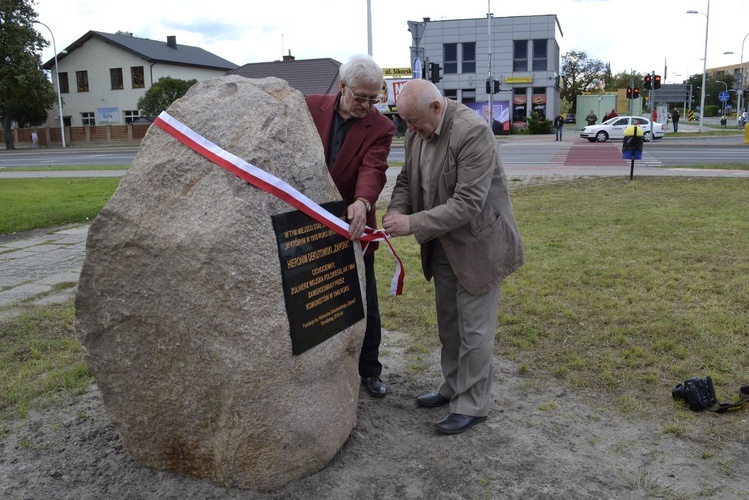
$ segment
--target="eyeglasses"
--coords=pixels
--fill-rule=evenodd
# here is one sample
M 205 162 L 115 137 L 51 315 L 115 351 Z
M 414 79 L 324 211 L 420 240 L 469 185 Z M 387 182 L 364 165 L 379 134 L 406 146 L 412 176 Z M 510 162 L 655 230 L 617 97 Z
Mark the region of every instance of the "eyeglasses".
M 354 94 L 350 87 L 346 87 L 349 92 L 356 102 L 360 104 L 368 103 L 370 105 L 374 105 L 378 103 L 379 102 L 379 98 L 373 98 L 362 96 L 361 96 Z

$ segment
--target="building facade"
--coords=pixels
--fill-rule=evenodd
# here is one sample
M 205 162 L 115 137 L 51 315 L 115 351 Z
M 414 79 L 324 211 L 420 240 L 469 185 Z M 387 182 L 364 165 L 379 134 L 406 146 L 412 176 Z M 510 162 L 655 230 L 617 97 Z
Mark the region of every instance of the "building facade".
M 563 36 L 557 15 L 539 15 L 435 21 L 426 18 L 421 22 L 409 21 L 409 30 L 412 34 L 411 61 L 420 60 L 414 65 L 422 67 L 428 79 L 435 63 L 439 65 L 441 79 L 435 83 L 445 96 L 479 109 L 482 104 L 488 104 L 490 96 L 487 90 L 494 90 L 495 84 L 486 85 L 489 79 L 498 81 L 499 91 L 491 95 L 495 120 L 521 127 L 533 116 L 539 119 L 552 119 L 560 110 L 560 75 L 561 55 L 558 40 Z
M 222 76 L 238 66 L 198 47 L 177 44 L 176 37 L 170 36 L 165 42 L 136 37 L 126 32 L 111 34 L 91 30 L 58 54 L 57 63 L 59 70 L 59 87 L 63 102 L 63 120 L 66 127 L 129 124 L 141 117 L 136 103 L 153 84 L 163 77 L 187 80 L 195 79 L 199 81 Z M 57 68 L 53 59 L 44 63 L 43 68 L 52 71 L 51 81 L 57 92 Z M 55 101 L 53 123 L 59 124 L 59 110 Z

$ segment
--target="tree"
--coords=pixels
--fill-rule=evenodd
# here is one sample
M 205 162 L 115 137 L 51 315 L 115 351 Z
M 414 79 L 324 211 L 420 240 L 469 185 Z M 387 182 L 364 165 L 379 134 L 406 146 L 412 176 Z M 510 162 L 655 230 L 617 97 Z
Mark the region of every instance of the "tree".
M 137 101 L 137 106 L 141 113 L 146 116 L 156 116 L 166 109 L 175 101 L 186 93 L 190 87 L 197 83 L 197 79 L 185 80 L 177 79 L 170 77 L 162 77 L 146 91 L 145 95 Z
M 42 68 L 41 50 L 49 44 L 34 28 L 33 24 L 37 16 L 32 6 L 33 0 L 0 0 L 0 116 L 5 135 L 6 149 L 14 149 L 11 126 L 15 122 L 22 126 L 30 126 L 41 125 L 47 118 L 48 111 L 55 101 L 56 95 L 51 83 L 47 78 Z
M 572 103 L 572 111 L 576 113 L 576 98 L 584 92 L 594 90 L 596 87 L 594 80 L 603 80 L 605 84 L 606 71 L 606 67 L 603 62 L 593 59 L 589 59 L 585 51 L 573 50 L 564 54 L 562 58 L 562 72 L 563 88 L 561 94 L 562 99 Z

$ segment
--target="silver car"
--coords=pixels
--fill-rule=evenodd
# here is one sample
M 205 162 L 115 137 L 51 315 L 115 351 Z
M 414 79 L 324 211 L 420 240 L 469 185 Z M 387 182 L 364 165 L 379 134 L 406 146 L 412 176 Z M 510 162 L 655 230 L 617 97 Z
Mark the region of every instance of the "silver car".
M 651 137 L 651 123 L 649 119 L 639 116 L 619 116 L 610 119 L 600 124 L 587 126 L 581 130 L 580 136 L 587 139 L 591 142 L 604 142 L 610 139 L 623 139 L 623 133 L 625 129 L 631 125 L 636 125 L 644 129 L 644 139 L 647 143 L 653 139 L 659 139 L 664 136 L 663 127 L 660 123 L 654 121 Z

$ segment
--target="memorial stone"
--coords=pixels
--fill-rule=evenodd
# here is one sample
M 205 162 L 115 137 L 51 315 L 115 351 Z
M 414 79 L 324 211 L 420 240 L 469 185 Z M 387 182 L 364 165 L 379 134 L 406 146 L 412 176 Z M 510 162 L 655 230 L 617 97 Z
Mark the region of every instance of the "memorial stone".
M 362 320 L 298 355 L 294 355 L 280 269 L 278 244 L 271 217 L 295 209 L 286 202 L 250 184 L 192 150 L 156 126 L 151 126 L 132 164 L 112 198 L 91 225 L 76 301 L 76 332 L 86 351 L 86 360 L 102 394 L 106 410 L 119 431 L 128 452 L 142 465 L 213 480 L 229 486 L 268 491 L 322 469 L 341 448 L 355 425 L 359 380 L 356 363 L 364 332 Z M 257 80 L 234 76 L 199 82 L 167 109 L 169 114 L 209 141 L 281 179 L 319 204 L 341 199 L 326 169 L 321 142 L 301 94 L 276 77 Z M 360 246 L 354 245 L 360 284 L 364 281 Z

